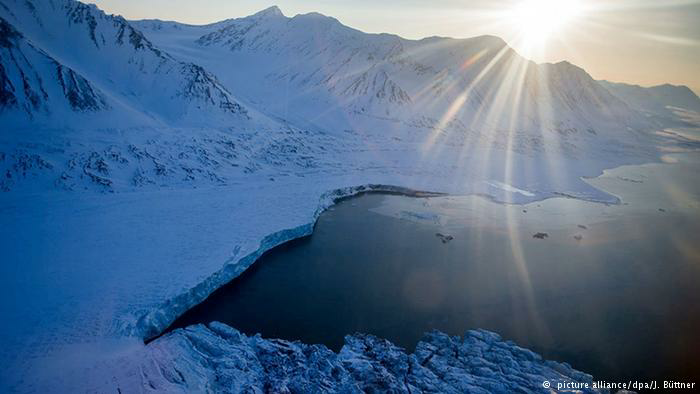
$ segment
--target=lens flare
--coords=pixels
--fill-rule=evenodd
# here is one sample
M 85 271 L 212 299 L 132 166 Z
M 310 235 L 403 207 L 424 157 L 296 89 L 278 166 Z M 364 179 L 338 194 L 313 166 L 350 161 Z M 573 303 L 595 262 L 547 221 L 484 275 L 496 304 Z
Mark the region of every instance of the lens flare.
M 528 45 L 534 46 L 542 44 L 555 34 L 559 32 L 581 15 L 582 11 L 582 7 L 579 1 L 575 0 L 524 0 L 516 5 L 509 13 L 509 22 L 516 26 L 523 41 Z

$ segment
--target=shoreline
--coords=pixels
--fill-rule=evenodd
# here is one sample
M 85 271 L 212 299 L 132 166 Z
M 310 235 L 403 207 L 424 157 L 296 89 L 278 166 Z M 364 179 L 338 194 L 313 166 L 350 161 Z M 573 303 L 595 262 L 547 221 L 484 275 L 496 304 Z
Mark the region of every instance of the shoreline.
M 424 198 L 448 196 L 457 196 L 451 193 L 421 190 L 395 185 L 368 183 L 363 185 L 338 188 L 324 193 L 312 221 L 293 228 L 280 230 L 264 237 L 260 242 L 259 248 L 247 255 L 234 262 L 226 262 L 222 269 L 214 273 L 191 289 L 165 302 L 158 308 L 140 317 L 134 329 L 135 334 L 147 344 L 168 333 L 169 326 L 190 309 L 202 302 L 211 294 L 236 278 L 258 261 L 262 255 L 284 244 L 312 235 L 319 216 L 325 211 L 337 203 L 365 194 L 376 194 L 399 195 L 415 198 Z M 556 198 L 573 199 L 607 205 L 618 205 L 622 203 L 621 199 L 607 191 L 590 186 L 616 198 L 615 202 L 591 199 L 564 193 L 554 192 L 550 195 L 528 201 L 518 202 L 501 201 L 492 195 L 481 193 L 468 193 L 460 196 L 473 196 L 480 197 L 501 205 L 523 205 Z M 607 168 L 600 175 L 590 178 L 597 178 L 603 175 Z M 614 170 L 622 165 L 608 170 Z M 534 193 L 534 197 L 540 196 Z

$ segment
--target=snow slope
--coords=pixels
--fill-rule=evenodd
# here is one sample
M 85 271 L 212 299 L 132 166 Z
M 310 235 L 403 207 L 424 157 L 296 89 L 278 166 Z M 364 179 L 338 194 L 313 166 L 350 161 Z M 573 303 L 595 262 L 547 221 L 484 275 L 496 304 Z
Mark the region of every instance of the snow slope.
M 660 127 L 675 126 L 688 126 L 688 122 L 683 120 L 683 114 L 692 113 L 696 119 L 700 116 L 700 98 L 687 87 L 667 84 L 645 88 L 640 86 L 606 81 L 598 81 L 613 94 L 626 102 L 632 107 L 654 120 Z
M 655 125 L 579 68 L 567 63 L 537 65 L 522 58 L 495 36 L 466 39 L 431 38 L 415 41 L 390 35 L 361 33 L 319 13 L 287 17 L 274 7 L 254 15 L 203 26 L 157 21 L 130 22 L 73 0 L 22 1 L 0 0 L 0 228 L 0 307 L 7 324 L 1 325 L 0 388 L 25 392 L 94 390 L 111 391 L 122 385 L 150 390 L 142 368 L 174 372 L 165 352 L 187 352 L 177 339 L 164 339 L 144 347 L 142 340 L 160 332 L 179 314 L 246 269 L 264 251 L 284 241 L 309 233 L 317 216 L 337 198 L 364 190 L 424 190 L 456 194 L 479 193 L 499 201 L 516 203 L 563 195 L 615 204 L 618 199 L 580 180 L 614 166 L 657 160 Z M 206 365 L 192 374 L 209 374 Z
M 369 128 L 375 125 L 363 123 L 366 118 L 383 119 L 399 123 L 399 127 L 414 126 L 465 133 L 501 130 L 540 135 L 543 131 L 558 132 L 595 132 L 602 128 L 608 133 L 626 131 L 628 127 L 646 126 L 626 104 L 609 93 L 580 68 L 565 62 L 538 65 L 521 57 L 497 37 L 485 36 L 461 40 L 435 37 L 415 41 L 388 34 L 367 34 L 345 26 L 333 18 L 315 13 L 287 17 L 275 6 L 251 16 L 199 27 L 150 20 L 134 22 L 150 39 L 176 56 L 191 60 L 196 59 L 214 72 L 224 84 L 241 91 L 247 99 L 276 116 L 327 128 Z
M 3 66 L 0 70 L 0 105 L 7 108 L 17 108 L 27 115 L 31 116 L 38 112 L 48 112 L 50 108 L 61 108 L 64 113 L 68 110 L 79 111 L 100 111 L 108 108 L 104 95 L 82 76 L 59 62 L 26 40 L 24 36 L 5 20 L 0 18 L 0 36 L 2 40 L 2 52 Z M 56 77 L 46 81 L 42 80 L 42 75 L 50 75 L 54 73 Z
M 4 0 L 0 5 L 3 30 L 9 31 L 9 42 L 17 42 L 17 29 L 21 31 L 21 45 L 14 44 L 7 48 L 11 53 L 2 57 L 5 80 L 4 94 L 22 100 L 30 91 L 36 98 L 33 106 L 22 105 L 22 110 L 32 122 L 43 121 L 55 128 L 64 116 L 74 117 L 72 112 L 83 112 L 87 109 L 100 109 L 98 116 L 75 118 L 63 124 L 74 125 L 89 122 L 114 125 L 115 120 L 123 119 L 121 125 L 140 124 L 179 124 L 190 121 L 200 125 L 212 123 L 212 118 L 219 121 L 230 121 L 233 116 L 245 116 L 245 111 L 215 77 L 196 64 L 177 61 L 151 44 L 142 34 L 121 17 L 109 16 L 92 6 L 70 0 L 32 1 Z M 101 91 L 100 100 L 110 105 L 81 104 L 72 106 L 73 111 L 66 111 L 60 106 L 54 106 L 53 96 L 39 93 L 44 85 L 51 86 L 62 83 L 61 72 L 57 73 L 41 65 L 47 61 L 30 56 L 39 51 L 53 60 L 53 67 L 65 68 L 78 75 L 80 82 L 74 82 L 85 90 Z M 13 104 L 11 98 L 3 108 L 11 110 L 22 103 Z M 28 89 L 24 82 L 33 77 Z M 201 109 L 211 110 L 203 116 Z M 115 113 L 103 114 L 108 110 Z

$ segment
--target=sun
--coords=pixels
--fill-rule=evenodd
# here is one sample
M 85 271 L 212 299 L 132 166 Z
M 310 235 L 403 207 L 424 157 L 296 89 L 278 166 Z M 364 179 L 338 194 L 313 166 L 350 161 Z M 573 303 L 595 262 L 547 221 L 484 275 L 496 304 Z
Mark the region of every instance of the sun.
M 509 12 L 509 21 L 517 31 L 518 36 L 526 46 L 536 46 L 544 43 L 576 20 L 582 14 L 582 7 L 579 0 L 523 0 L 515 5 Z

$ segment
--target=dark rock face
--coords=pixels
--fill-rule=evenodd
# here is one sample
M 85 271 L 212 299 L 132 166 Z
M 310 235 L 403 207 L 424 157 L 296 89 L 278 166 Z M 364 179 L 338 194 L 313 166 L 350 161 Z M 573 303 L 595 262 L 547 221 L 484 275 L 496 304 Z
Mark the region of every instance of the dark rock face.
M 100 46 L 96 36 L 97 21 L 93 13 L 96 6 L 77 2 L 72 2 L 70 3 L 65 3 L 64 5 L 69 22 L 75 24 L 85 24 L 87 28 L 89 36 L 96 47 Z M 35 9 L 35 6 L 30 2 L 25 2 L 30 8 Z
M 6 20 L 0 17 L 0 53 L 2 57 L 0 64 L 0 109 L 20 106 L 27 113 L 31 115 L 40 110 L 48 108 L 51 98 L 47 92 L 47 87 L 57 84 L 71 108 L 76 111 L 97 111 L 109 108 L 101 93 L 87 80 L 72 69 L 60 63 L 43 51 L 38 49 L 32 44 Z M 51 75 L 44 74 L 36 67 L 43 62 L 50 64 L 55 68 L 55 74 Z
M 4 19 L 0 17 L 0 47 L 5 48 L 9 48 L 15 45 L 16 41 L 23 36 L 17 30 Z
M 430 392 L 451 393 L 549 393 L 542 385 L 546 380 L 555 388 L 557 382 L 586 382 L 592 384 L 592 376 L 572 369 L 569 365 L 543 360 L 540 356 L 509 341 L 503 341 L 497 334 L 482 330 L 470 331 L 462 338 L 435 331 L 426 334 L 412 355 L 388 341 L 370 335 L 358 334 L 347 336 L 345 346 L 336 354 L 322 345 L 310 345 L 282 340 L 264 339 L 259 336 L 249 337 L 226 325 L 214 322 L 208 326 L 198 325 L 175 331 L 148 345 L 149 351 L 164 357 L 160 366 L 144 366 L 145 385 L 157 390 L 187 389 L 192 390 L 206 389 L 215 392 L 281 392 L 285 393 L 330 392 L 357 393 L 367 392 L 418 393 Z M 587 393 L 602 392 L 590 389 L 581 391 Z
M 57 79 L 63 90 L 63 92 L 72 109 L 78 111 L 97 111 L 108 107 L 102 96 L 95 91 L 87 80 L 75 72 L 71 69 L 56 62 Z
M 7 107 L 12 107 L 16 106 L 17 102 L 16 98 L 14 95 L 14 88 L 6 73 L 5 69 L 1 63 L 0 65 L 0 109 Z
M 6 69 L 0 61 L 0 109 L 7 107 L 13 107 L 17 105 L 17 100 L 14 93 L 14 87 L 8 76 Z M 21 34 L 14 29 L 9 23 L 2 18 L 0 18 L 0 48 L 8 50 L 13 47 L 18 39 L 21 38 Z
M 539 232 L 535 234 L 534 233 L 533 238 L 540 239 L 544 239 L 548 237 L 549 236 L 548 233 L 540 232 Z
M 182 96 L 189 99 L 201 99 L 215 106 L 218 104 L 219 108 L 227 112 L 234 114 L 246 114 L 247 112 L 241 105 L 234 101 L 228 92 L 218 81 L 215 76 L 206 71 L 203 67 L 193 64 L 183 64 L 181 68 L 181 73 L 187 77 L 182 92 Z

